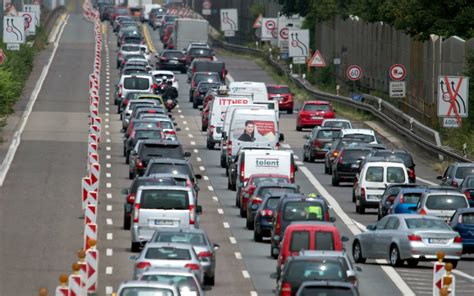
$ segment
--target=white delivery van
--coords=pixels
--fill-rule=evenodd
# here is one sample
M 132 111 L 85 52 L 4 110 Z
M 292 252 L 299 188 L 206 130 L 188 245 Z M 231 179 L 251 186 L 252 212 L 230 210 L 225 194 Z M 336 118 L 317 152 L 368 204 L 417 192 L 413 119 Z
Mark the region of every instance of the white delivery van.
M 142 0 L 144 8 L 142 16 L 142 20 L 144 21 L 148 21 L 149 19 L 149 15 L 152 9 L 157 9 L 161 8 L 161 5 L 159 4 L 153 4 L 152 1 L 148 0 Z
M 234 159 L 240 147 L 269 147 L 273 149 L 278 149 L 280 141 L 284 138 L 279 129 L 278 117 L 275 110 L 269 110 L 265 109 L 261 110 L 244 109 L 235 110 L 231 119 L 229 128 L 229 132 L 222 135 L 225 137 L 227 148 L 227 154 L 226 158 L 227 164 Z
M 175 49 L 180 50 L 184 50 L 188 47 L 189 43 L 195 42 L 204 43 L 208 43 L 209 25 L 208 20 L 194 19 L 176 19 L 174 23 L 174 28 L 171 37 L 172 43 Z
M 229 106 L 226 113 L 224 117 L 224 121 L 221 134 L 223 132 L 227 134 L 228 134 L 231 120 L 233 114 L 237 109 L 250 108 L 254 110 L 264 109 L 268 109 L 269 108 L 265 105 L 260 104 L 256 104 L 250 103 L 252 104 L 238 105 L 233 105 Z M 221 139 L 221 143 L 220 147 L 221 151 L 221 156 L 220 161 L 221 167 L 225 168 L 227 167 L 226 156 L 227 152 L 226 145 L 226 141 Z
M 229 88 L 232 93 L 249 93 L 253 94 L 254 102 L 266 102 L 270 100 L 268 100 L 268 96 L 267 89 L 265 83 L 259 82 L 239 81 L 237 82 L 232 82 L 229 84 Z
M 276 111 L 278 116 L 279 116 L 279 106 L 278 101 L 272 101 L 269 100 L 265 101 L 255 101 L 254 104 L 263 105 L 267 106 L 267 108 L 271 110 L 275 110 Z
M 234 105 L 246 105 L 251 104 L 253 100 L 252 96 L 248 95 L 239 95 L 229 94 L 224 90 L 220 90 L 209 95 L 213 96 L 211 103 L 210 101 L 211 106 L 209 114 L 209 123 L 207 131 L 207 149 L 213 149 L 216 143 L 220 143 L 222 138 L 222 129 L 225 115 L 229 106 Z

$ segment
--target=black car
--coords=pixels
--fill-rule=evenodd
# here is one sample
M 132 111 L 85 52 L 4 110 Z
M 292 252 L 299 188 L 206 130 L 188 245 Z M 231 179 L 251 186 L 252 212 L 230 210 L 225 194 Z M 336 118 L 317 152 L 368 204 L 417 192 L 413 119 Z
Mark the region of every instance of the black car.
M 375 150 L 370 154 L 377 157 L 395 157 L 401 159 L 406 167 L 407 167 L 407 171 L 410 183 L 416 183 L 415 164 L 412 157 L 410 153 L 404 150 Z
M 304 161 L 312 162 L 316 159 L 320 159 L 324 158 L 329 149 L 329 143 L 333 142 L 335 138 L 339 138 L 340 134 L 340 128 L 335 128 L 317 127 L 312 130 L 311 134 L 303 137 L 307 140 L 303 147 L 303 157 Z
M 213 89 L 216 90 L 221 86 L 223 85 L 223 84 L 219 82 L 214 82 L 203 81 L 199 82 L 193 94 L 193 108 L 196 109 L 201 105 L 203 104 L 203 99 L 209 90 Z
M 426 186 L 423 186 L 415 184 L 388 184 L 383 194 L 380 199 L 378 209 L 378 220 L 389 214 L 388 212 L 397 196 L 402 189 L 405 188 L 426 188 Z
M 178 50 L 163 50 L 159 55 L 156 64 L 156 69 L 159 70 L 178 70 L 182 72 L 180 73 L 185 73 L 186 71 L 186 59 L 184 53 Z
M 340 181 L 353 181 L 355 177 L 359 170 L 359 166 L 361 161 L 368 155 L 372 152 L 372 150 L 361 145 L 362 146 L 343 147 L 338 155 L 334 161 L 332 168 L 332 186 L 339 186 Z
M 130 152 L 135 146 L 139 140 L 160 140 L 164 138 L 164 134 L 163 134 L 162 130 L 156 127 L 152 128 L 138 128 L 133 130 L 130 136 L 124 140 L 123 154 L 126 159 L 126 164 L 130 163 L 129 162 L 129 156 Z
M 113 11 L 113 5 L 109 4 L 105 4 L 99 7 L 101 8 L 99 10 L 100 14 L 100 19 L 102 22 L 107 20 L 110 21 L 111 19 L 111 15 Z
M 219 83 L 221 82 L 219 74 L 214 72 L 197 72 L 193 74 L 193 75 L 190 82 L 191 82 L 189 93 L 189 101 L 192 102 L 193 100 L 193 95 L 199 83 L 205 81 L 211 83 Z
M 190 65 L 192 61 L 196 58 L 204 59 L 208 59 L 209 61 L 213 61 L 215 54 L 215 52 L 211 49 L 209 48 L 200 47 L 196 48 L 191 48 L 186 54 L 186 62 L 188 66 Z
M 326 174 L 332 174 L 332 166 L 334 161 L 338 155 L 342 148 L 348 145 L 354 145 L 363 144 L 362 140 L 358 138 L 337 138 L 339 139 L 335 139 L 332 143 L 325 144 L 327 145 L 329 150 L 325 155 L 325 162 L 324 169 Z

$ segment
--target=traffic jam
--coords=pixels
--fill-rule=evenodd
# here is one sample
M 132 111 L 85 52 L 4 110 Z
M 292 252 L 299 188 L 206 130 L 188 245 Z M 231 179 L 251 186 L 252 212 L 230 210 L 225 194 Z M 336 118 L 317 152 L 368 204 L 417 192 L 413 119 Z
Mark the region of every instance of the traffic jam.
M 244 231 L 251 250 L 241 251 L 240 256 L 254 253 L 255 260 L 265 260 L 265 288 L 259 287 L 258 269 L 237 273 L 232 277 L 243 277 L 251 295 L 370 295 L 370 281 L 364 275 L 367 269 L 380 265 L 408 283 L 409 289 L 415 295 L 433 294 L 433 266 L 442 251 L 444 262 L 455 270 L 474 250 L 474 183 L 474 163 L 451 163 L 437 183 L 421 181 L 417 174 L 416 157 L 406 150 L 395 147 L 373 129 L 339 116 L 332 103 L 323 99 L 309 96 L 298 104 L 288 85 L 235 78 L 226 58 L 215 55 L 221 50 L 211 46 L 209 23 L 192 12 L 154 4 L 147 5 L 139 14 L 129 7 L 103 3 L 97 5 L 108 42 L 111 64 L 117 68 L 112 71 L 111 110 L 118 112 L 109 122 L 120 134 L 121 164 L 114 167 L 128 177 L 128 187 L 119 188 L 123 198 L 122 231 L 131 239 L 122 247 L 128 254 L 131 274 L 112 290 L 115 295 L 212 295 L 222 275 L 218 271 L 223 262 L 222 255 L 229 246 L 239 248 L 239 242 L 214 242 L 216 227 L 210 232 L 208 217 L 221 217 L 224 205 L 232 210 L 232 219 L 218 232 Z M 428 275 L 425 287 L 413 287 L 408 278 L 417 273 Z M 457 276 L 456 293 L 462 295 L 474 287 Z M 208 206 L 211 202 L 223 205 L 211 214 Z

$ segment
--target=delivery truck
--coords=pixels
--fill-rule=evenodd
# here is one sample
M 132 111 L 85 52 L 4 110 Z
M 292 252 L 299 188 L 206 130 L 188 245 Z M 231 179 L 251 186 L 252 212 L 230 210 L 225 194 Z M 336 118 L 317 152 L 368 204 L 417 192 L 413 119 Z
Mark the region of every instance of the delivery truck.
M 171 37 L 171 41 L 175 49 L 181 50 L 185 50 L 189 43 L 194 42 L 208 43 L 208 32 L 209 24 L 207 20 L 191 19 L 176 19 L 174 28 Z

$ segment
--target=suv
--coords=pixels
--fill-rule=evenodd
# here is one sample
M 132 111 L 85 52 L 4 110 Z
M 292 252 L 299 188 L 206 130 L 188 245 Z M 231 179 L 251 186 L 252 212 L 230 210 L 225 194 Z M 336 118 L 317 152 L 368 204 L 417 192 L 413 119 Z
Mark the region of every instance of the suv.
M 128 92 L 133 92 L 131 91 L 146 93 L 153 93 L 154 81 L 152 76 L 147 74 L 142 74 L 138 75 L 122 75 L 122 76 L 118 85 L 118 104 L 120 104 L 122 99 L 127 97 Z
M 336 158 L 340 152 L 342 148 L 348 145 L 354 146 L 358 145 L 363 144 L 362 139 L 361 139 L 357 137 L 353 138 L 352 137 L 349 137 L 345 138 L 339 138 L 335 140 L 331 143 L 325 145 L 330 146 L 329 151 L 326 153 L 324 158 L 325 162 L 324 166 L 324 170 L 326 174 L 332 174 L 332 169 L 333 163 Z
M 212 82 L 202 81 L 200 82 L 199 82 L 193 94 L 193 101 L 192 99 L 194 109 L 197 109 L 199 105 L 203 105 L 204 96 L 205 97 L 209 90 L 216 90 L 223 85 L 222 83 L 218 82 Z
M 338 155 L 334 161 L 332 171 L 332 186 L 339 186 L 340 181 L 354 181 L 355 177 L 359 170 L 360 163 L 366 156 L 370 154 L 372 150 L 363 146 L 359 145 L 358 146 L 348 147 L 344 147 Z
M 178 186 L 156 186 L 150 185 L 148 186 L 139 186 L 132 211 L 133 221 L 131 227 L 132 242 L 131 245 L 132 252 L 138 252 L 141 246 L 151 239 L 157 227 L 199 227 L 199 220 L 197 216 L 202 213 L 202 207 L 196 204 L 196 200 L 194 192 L 191 188 Z
M 335 221 L 334 217 L 330 217 L 328 204 L 323 198 L 311 198 L 301 194 L 287 194 L 282 196 L 276 209 L 273 213 L 273 227 L 271 233 L 271 242 L 270 251 L 272 257 L 276 259 L 278 255 L 280 245 L 282 238 L 287 226 L 296 221 L 322 221 L 331 222 Z
M 332 142 L 334 139 L 339 137 L 340 133 L 340 128 L 318 128 L 313 129 L 310 135 L 306 135 L 303 137 L 307 140 L 303 147 L 303 160 L 306 161 L 312 162 L 316 159 L 323 159 L 328 151 L 327 144 Z
M 462 163 L 456 162 L 458 163 L 453 163 L 449 165 L 442 176 L 438 176 L 437 179 L 441 180 L 441 185 L 449 185 L 454 187 L 458 187 L 462 182 L 466 176 L 470 175 L 474 175 L 474 163 Z
M 429 188 L 422 196 L 418 203 L 416 207 L 417 214 L 434 216 L 442 219 L 447 222 L 448 222 L 457 209 L 464 208 L 469 208 L 469 202 L 464 194 L 450 189 L 438 188 Z

